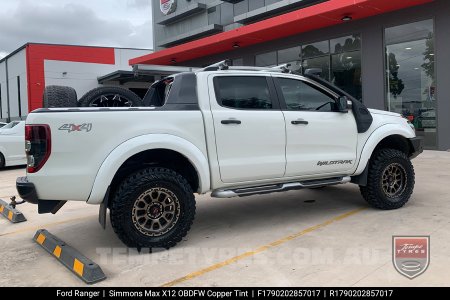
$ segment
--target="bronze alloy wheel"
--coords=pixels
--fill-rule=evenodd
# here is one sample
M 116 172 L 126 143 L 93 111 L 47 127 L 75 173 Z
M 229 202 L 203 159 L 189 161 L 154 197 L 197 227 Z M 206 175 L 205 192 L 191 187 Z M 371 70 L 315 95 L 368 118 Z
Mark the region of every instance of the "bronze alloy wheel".
M 136 229 L 143 234 L 147 236 L 156 237 L 162 236 L 171 230 L 176 224 L 180 216 L 180 204 L 178 199 L 174 193 L 168 189 L 155 187 L 145 191 L 138 197 L 134 203 L 132 211 L 132 221 Z
M 398 163 L 392 163 L 385 168 L 382 174 L 381 182 L 383 191 L 388 198 L 394 198 L 402 194 L 406 188 L 407 176 L 406 171 L 402 165 Z

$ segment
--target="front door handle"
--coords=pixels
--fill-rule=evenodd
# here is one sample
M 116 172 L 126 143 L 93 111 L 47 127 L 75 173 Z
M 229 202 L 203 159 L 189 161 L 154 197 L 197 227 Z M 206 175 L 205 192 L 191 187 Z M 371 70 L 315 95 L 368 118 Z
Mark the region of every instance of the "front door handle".
M 292 120 L 291 124 L 296 125 L 308 125 L 309 123 L 308 121 L 301 119 L 293 121 Z
M 222 120 L 221 123 L 225 125 L 233 124 L 237 124 L 238 125 L 242 123 L 240 120 L 230 119 L 228 120 Z

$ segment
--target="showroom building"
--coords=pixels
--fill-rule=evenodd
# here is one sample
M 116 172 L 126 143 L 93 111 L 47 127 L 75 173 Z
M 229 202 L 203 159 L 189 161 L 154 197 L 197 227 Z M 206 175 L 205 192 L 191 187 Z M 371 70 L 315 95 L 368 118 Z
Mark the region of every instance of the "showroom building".
M 300 72 L 313 68 L 320 76 L 345 90 L 371 108 L 382 109 L 400 113 L 409 118 L 416 128 L 417 134 L 424 137 L 426 148 L 444 150 L 450 149 L 450 76 L 450 0 L 419 0 L 397 1 L 375 0 L 231 0 L 227 1 L 183 0 L 152 0 L 153 8 L 154 43 L 156 52 L 129 60 L 131 65 L 172 65 L 200 67 L 229 58 L 236 65 L 273 66 L 290 62 L 292 70 Z
M 133 91 L 142 96 L 147 90 L 154 78 L 144 76 L 136 77 L 128 63 L 130 58 L 151 53 L 151 50 L 116 48 L 61 45 L 28 43 L 0 60 L 0 121 L 7 121 L 24 119 L 29 112 L 42 106 L 42 96 L 45 86 L 52 85 L 61 85 L 74 87 L 79 98 L 95 87 L 106 85 L 120 85 Z

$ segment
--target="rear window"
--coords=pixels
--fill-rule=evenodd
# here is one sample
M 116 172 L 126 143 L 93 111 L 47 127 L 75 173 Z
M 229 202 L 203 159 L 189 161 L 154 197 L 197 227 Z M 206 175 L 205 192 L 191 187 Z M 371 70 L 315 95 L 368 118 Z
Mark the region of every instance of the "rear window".
M 219 105 L 230 108 L 237 109 L 258 109 L 256 110 L 265 109 L 272 109 L 273 105 L 270 96 L 269 88 L 266 77 L 262 76 L 220 76 L 214 78 L 214 82 L 217 100 Z

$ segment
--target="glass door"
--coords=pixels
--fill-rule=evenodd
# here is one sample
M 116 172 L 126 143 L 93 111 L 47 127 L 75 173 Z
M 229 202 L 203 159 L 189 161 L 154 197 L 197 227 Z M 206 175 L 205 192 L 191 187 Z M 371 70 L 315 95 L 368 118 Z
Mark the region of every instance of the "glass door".
M 411 121 L 415 125 L 417 136 L 423 136 L 425 141 L 425 146 L 430 149 L 436 148 L 437 140 L 436 101 L 436 87 L 434 59 L 434 35 L 433 20 L 427 20 L 418 22 L 389 28 L 385 30 L 386 54 L 386 75 L 387 107 L 389 111 L 400 113 Z

